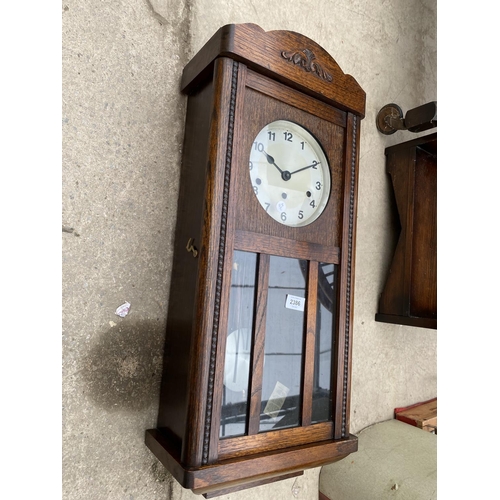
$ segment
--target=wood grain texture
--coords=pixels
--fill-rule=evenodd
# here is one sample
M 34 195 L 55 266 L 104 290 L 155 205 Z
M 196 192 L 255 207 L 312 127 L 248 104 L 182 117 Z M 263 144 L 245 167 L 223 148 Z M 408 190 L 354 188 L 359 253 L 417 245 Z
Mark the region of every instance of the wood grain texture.
M 323 422 L 306 428 L 301 427 L 282 429 L 274 431 L 228 439 L 222 439 L 219 443 L 219 458 L 222 460 L 260 453 L 264 451 L 273 451 L 289 447 L 292 442 L 295 445 L 301 445 L 329 440 L 333 438 L 333 426 L 332 422 Z
M 243 490 L 248 488 L 252 488 L 268 484 L 279 481 L 296 477 L 303 475 L 303 471 L 297 471 L 292 473 L 260 480 L 254 482 L 248 483 L 213 491 L 202 495 L 206 498 L 213 498 Z
M 345 128 L 346 124 L 346 112 L 317 100 L 312 101 L 309 97 L 298 91 L 287 88 L 287 93 L 286 102 L 290 105 L 307 112 L 310 112 L 311 106 L 311 102 L 315 102 L 314 114 L 319 117 Z M 246 85 L 251 88 L 265 95 L 270 96 L 276 99 L 283 100 L 283 87 L 284 86 L 269 78 L 264 79 L 256 73 L 249 70 Z
M 258 273 L 254 328 L 251 367 L 252 365 L 250 385 L 250 406 L 248 416 L 248 435 L 253 436 L 259 432 L 262 395 L 262 387 L 264 360 L 267 311 L 268 291 L 270 260 L 270 256 L 266 254 L 260 254 L 258 262 Z M 219 455 L 221 452 L 221 448 L 219 443 Z M 249 448 L 243 446 L 240 450 Z
M 331 55 L 315 42 L 301 34 L 289 31 L 265 31 L 255 24 L 231 24 L 223 27 L 216 33 L 187 65 L 183 74 L 181 86 L 184 92 L 189 92 L 210 70 L 210 66 L 217 57 L 225 56 L 244 63 L 249 68 L 323 101 L 340 109 L 349 111 L 363 117 L 365 112 L 366 94 L 353 77 L 344 73 Z M 296 63 L 284 54 L 288 53 L 297 54 L 296 59 L 303 59 L 304 49 L 308 50 L 313 54 L 315 63 L 331 75 L 331 82 L 323 78 L 314 71 L 307 71 L 306 67 L 312 65 Z
M 235 239 L 234 244 L 236 249 L 253 252 L 260 252 L 273 255 L 308 260 L 308 259 L 320 262 L 339 263 L 340 255 L 340 248 L 312 243 L 305 241 L 299 241 L 287 238 L 283 238 L 246 231 L 237 230 L 235 234 Z
M 318 300 L 317 296 L 318 286 L 318 261 L 310 261 L 309 264 L 307 286 L 306 330 L 304 352 L 303 385 L 303 397 L 301 423 L 302 427 L 307 427 L 311 425 L 312 416 L 313 394 L 314 375 L 315 365 L 316 329 L 316 324 Z
M 202 462 L 203 465 L 217 460 L 217 444 L 220 421 L 220 407 L 222 396 L 222 379 L 227 327 L 227 314 L 230 291 L 230 276 L 232 264 L 234 229 L 234 221 L 230 216 L 229 212 L 231 179 L 233 155 L 233 146 L 235 138 L 237 109 L 241 107 L 241 99 L 237 90 L 244 80 L 245 68 L 230 59 L 222 58 L 224 65 L 231 69 L 231 86 L 226 105 L 222 112 L 228 116 L 228 120 L 219 134 L 226 138 L 227 142 L 221 141 L 226 148 L 217 153 L 221 178 L 220 190 L 215 193 L 211 203 L 222 208 L 220 212 L 214 215 L 219 216 L 219 220 L 210 221 L 215 228 L 219 230 L 220 239 L 217 258 L 217 274 L 215 278 L 216 295 L 213 304 L 206 304 L 207 308 L 214 307 L 214 320 L 211 331 L 211 347 L 209 355 L 210 374 L 207 386 L 199 386 L 198 390 L 205 396 L 206 404 Z M 214 147 L 220 147 L 216 139 L 214 139 Z M 200 316 L 205 313 L 200 310 Z
M 189 238 L 194 238 L 194 245 L 201 251 L 202 235 L 204 229 L 203 210 L 207 178 L 206 167 L 207 163 L 214 89 L 210 81 L 189 98 L 187 110 L 183 161 L 181 170 L 180 189 L 178 203 L 173 262 L 167 319 L 166 338 L 163 366 L 168 367 L 163 373 L 158 420 L 158 427 L 168 429 L 177 436 L 179 442 L 184 441 L 186 430 L 188 387 L 188 374 L 190 367 L 190 353 L 196 342 L 193 321 L 197 296 L 197 285 L 200 281 L 200 263 L 206 262 L 207 255 L 205 250 L 195 258 L 185 250 Z
M 349 113 L 348 120 L 344 165 L 345 181 L 343 216 L 342 257 L 340 269 L 340 284 L 339 319 L 336 346 L 336 368 L 334 380 L 335 386 L 335 438 L 340 438 L 346 436 L 349 430 L 349 417 L 351 358 L 351 350 L 354 286 L 355 238 L 357 203 L 357 182 L 359 145 L 359 131 L 358 118 Z
M 378 321 L 437 329 L 437 133 L 416 139 L 399 144 L 386 149 L 386 169 L 391 178 L 401 228 L 398 241 L 384 288 L 380 298 L 378 312 L 374 318 Z
M 352 348 L 353 334 L 355 278 L 356 246 L 357 222 L 359 162 L 360 148 L 361 124 L 360 118 L 353 114 L 348 114 L 348 129 L 352 132 L 352 136 L 348 141 L 346 150 L 351 152 L 348 156 L 348 165 L 350 161 L 350 193 L 348 223 L 349 228 L 348 231 L 349 238 L 348 243 L 348 280 L 345 289 L 342 287 L 342 293 L 346 295 L 349 302 L 348 312 L 346 316 L 348 320 L 348 327 L 345 331 L 346 344 L 344 346 L 344 396 L 342 410 L 343 425 L 342 430 L 342 438 L 347 437 L 350 433 L 351 380 L 352 376 Z
M 216 67 L 216 82 L 211 113 L 211 122 L 206 177 L 207 181 L 204 199 L 202 243 L 200 249 L 200 271 L 197 288 L 196 309 L 193 318 L 194 323 L 192 348 L 189 354 L 190 363 L 186 436 L 183 448 L 183 462 L 191 466 L 200 466 L 203 460 L 206 426 L 207 398 L 200 398 L 198 390 L 204 388 L 209 391 L 210 375 L 213 370 L 210 358 L 218 325 L 217 320 L 218 280 L 221 240 L 221 224 L 224 219 L 224 205 L 213 200 L 222 200 L 224 195 L 226 156 L 228 147 L 227 136 L 229 113 L 224 111 L 230 107 L 232 80 L 232 61 L 220 59 Z
M 437 157 L 425 147 L 416 147 L 414 190 L 413 232 L 411 270 L 410 299 L 410 317 L 437 318 Z
M 171 449 L 168 441 L 158 430 L 154 429 L 146 431 L 146 444 L 168 470 L 183 487 L 191 489 L 197 494 L 201 494 L 283 475 L 316 467 L 339 460 L 356 451 L 358 446 L 356 437 L 351 435 L 344 439 L 338 440 L 328 440 L 317 443 L 291 447 L 281 450 L 250 455 L 246 457 L 223 460 L 216 464 L 195 468 L 188 468 L 179 461 L 179 456 L 171 453 Z
M 243 459 L 236 459 L 224 461 L 218 465 L 194 472 L 192 479 L 192 488 L 195 493 L 199 493 L 219 488 L 214 486 L 214 480 L 229 482 L 235 484 L 241 483 L 244 476 L 248 480 L 257 480 L 315 467 L 340 459 L 357 450 L 357 439 L 353 436 L 349 439 L 323 442 L 310 445 L 296 446 L 275 452 L 247 456 Z

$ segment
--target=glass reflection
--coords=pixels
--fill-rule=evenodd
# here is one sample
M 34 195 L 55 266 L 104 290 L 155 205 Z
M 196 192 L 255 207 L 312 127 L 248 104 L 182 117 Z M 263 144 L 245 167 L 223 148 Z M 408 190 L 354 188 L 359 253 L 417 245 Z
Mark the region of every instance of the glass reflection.
M 333 264 L 319 263 L 318 268 L 318 296 L 316 320 L 316 335 L 313 392 L 312 423 L 331 420 L 332 416 L 333 397 L 332 392 L 332 355 L 334 344 L 334 337 L 336 310 L 337 266 Z
M 299 421 L 302 393 L 301 389 L 302 373 L 303 345 L 305 318 L 306 278 L 300 267 L 306 262 L 289 258 L 270 256 L 270 263 L 267 307 L 264 367 L 262 386 L 262 401 L 260 423 L 260 431 L 297 426 Z
M 244 435 L 246 430 L 251 348 L 256 279 L 257 254 L 239 251 L 235 251 L 231 276 L 231 287 L 229 305 L 229 310 L 223 385 L 223 397 L 221 414 L 220 437 L 226 437 Z

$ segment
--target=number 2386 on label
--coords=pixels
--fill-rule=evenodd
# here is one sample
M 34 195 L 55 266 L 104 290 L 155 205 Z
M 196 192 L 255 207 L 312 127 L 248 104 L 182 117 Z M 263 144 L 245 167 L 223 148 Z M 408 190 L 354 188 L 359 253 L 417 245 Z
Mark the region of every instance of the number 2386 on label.
M 286 308 L 300 311 L 304 311 L 305 305 L 305 298 L 288 294 L 287 293 L 285 306 Z

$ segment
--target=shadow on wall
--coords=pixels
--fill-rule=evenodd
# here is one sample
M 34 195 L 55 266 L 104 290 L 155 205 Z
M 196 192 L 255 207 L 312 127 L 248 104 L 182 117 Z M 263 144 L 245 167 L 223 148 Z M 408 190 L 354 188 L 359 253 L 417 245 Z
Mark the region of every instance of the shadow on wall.
M 164 337 L 164 322 L 143 321 L 131 322 L 125 319 L 102 334 L 97 343 L 89 352 L 83 361 L 82 373 L 89 397 L 99 406 L 109 411 L 118 410 L 142 410 L 157 402 L 160 386 Z

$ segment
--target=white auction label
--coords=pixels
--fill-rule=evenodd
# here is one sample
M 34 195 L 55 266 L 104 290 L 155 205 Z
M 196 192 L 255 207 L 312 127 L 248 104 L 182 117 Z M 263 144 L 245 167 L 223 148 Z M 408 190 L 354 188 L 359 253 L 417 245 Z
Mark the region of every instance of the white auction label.
M 300 311 L 304 311 L 305 305 L 305 298 L 287 294 L 286 298 L 286 302 L 285 306 L 286 308 Z

